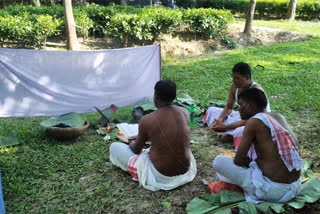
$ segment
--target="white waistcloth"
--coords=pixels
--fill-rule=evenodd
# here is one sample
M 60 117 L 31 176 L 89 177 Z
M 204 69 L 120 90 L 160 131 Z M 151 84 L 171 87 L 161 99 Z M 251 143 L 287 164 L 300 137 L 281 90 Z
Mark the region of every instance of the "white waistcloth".
M 136 163 L 137 171 L 139 179 L 139 184 L 145 188 L 152 191 L 156 191 L 161 189 L 164 190 L 170 190 L 178 187 L 179 186 L 183 185 L 192 181 L 196 175 L 197 171 L 196 162 L 191 152 L 190 153 L 190 163 L 189 170 L 185 174 L 174 176 L 166 176 L 157 171 L 153 165 L 149 157 L 149 152 L 145 152 L 141 154 Z
M 217 173 L 219 179 L 223 181 L 237 185 L 244 189 L 246 198 L 246 200 L 254 203 L 258 203 L 264 201 L 280 203 L 283 203 L 288 201 L 295 197 L 301 190 L 301 181 L 300 179 L 290 184 L 286 184 L 274 182 L 262 175 L 262 173 L 255 161 L 250 162 L 249 167 L 250 168 L 240 167 L 234 164 L 233 160 L 227 157 L 218 155 L 213 162 L 213 168 Z
M 191 152 L 190 153 L 190 163 L 189 170 L 185 174 L 174 176 L 166 176 L 157 171 L 153 165 L 149 157 L 149 149 L 140 154 L 134 165 L 135 169 L 136 167 L 140 186 L 141 185 L 147 189 L 152 191 L 163 190 L 170 190 L 178 187 L 192 181 L 196 175 L 197 171 L 196 162 Z M 128 163 L 131 157 L 135 155 L 131 150 L 127 144 L 121 143 L 112 143 L 109 150 L 110 154 L 110 161 L 115 165 L 126 171 L 127 171 Z

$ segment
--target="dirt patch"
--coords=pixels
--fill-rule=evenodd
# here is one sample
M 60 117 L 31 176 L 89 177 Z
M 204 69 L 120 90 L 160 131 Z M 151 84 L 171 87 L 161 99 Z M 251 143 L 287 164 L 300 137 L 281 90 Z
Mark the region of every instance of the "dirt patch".
M 145 45 L 156 44 L 161 43 L 161 52 L 162 56 L 196 56 L 219 51 L 224 51 L 230 49 L 230 44 L 226 44 L 226 42 L 221 39 L 213 39 L 205 40 L 189 34 L 179 34 L 175 35 L 164 35 L 162 36 L 154 42 L 147 41 L 143 42 L 139 41 L 130 41 L 128 45 L 130 47 Z M 251 36 L 242 33 L 244 26 L 239 24 L 233 24 L 228 28 L 227 35 L 228 42 L 231 42 L 233 47 L 239 47 L 237 48 L 252 46 L 258 46 L 276 44 L 292 41 L 301 41 L 310 39 L 310 37 L 300 33 L 265 27 L 253 27 Z M 110 49 L 123 48 L 122 40 L 105 37 L 103 38 L 89 38 L 84 40 L 79 37 L 80 49 L 83 50 L 91 50 Z M 63 49 L 67 46 L 65 41 L 58 40 L 48 42 L 47 50 L 52 50 Z

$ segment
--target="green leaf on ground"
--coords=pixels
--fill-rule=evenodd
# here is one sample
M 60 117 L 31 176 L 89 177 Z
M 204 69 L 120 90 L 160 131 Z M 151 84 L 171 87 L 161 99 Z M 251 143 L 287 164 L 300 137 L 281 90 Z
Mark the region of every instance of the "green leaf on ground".
M 220 206 L 215 206 L 204 200 L 197 198 L 195 198 L 187 205 L 186 210 L 188 214 L 201 214 L 206 213 L 215 209 L 219 207 Z
M 256 214 L 258 213 L 256 208 L 255 204 L 254 204 L 251 202 L 242 202 L 238 205 L 239 211 L 239 213 L 242 214 Z
M 9 146 L 16 145 L 20 143 L 18 139 L 14 133 L 10 132 L 7 136 L 0 136 L 0 148 L 6 147 Z
M 229 204 L 238 202 L 245 201 L 245 197 L 243 193 L 234 192 L 222 189 L 220 192 L 221 200 L 221 204 Z
M 312 177 L 312 178 L 303 184 L 302 183 L 302 188 L 300 193 L 299 193 L 297 197 L 295 197 L 292 201 L 288 202 L 288 205 L 296 209 L 299 209 L 303 207 L 306 202 L 308 203 L 312 203 L 316 201 L 320 198 L 320 179 L 317 177 Z
M 79 128 L 83 126 L 86 120 L 83 116 L 77 113 L 72 112 L 70 113 L 65 114 L 58 116 L 52 117 L 48 119 L 41 122 L 40 125 L 43 129 L 45 129 L 53 127 L 64 127 Z
M 285 211 L 283 207 L 283 204 L 277 203 L 262 202 L 262 203 L 256 205 L 257 209 L 261 211 L 266 214 L 271 214 L 273 213 L 272 210 L 276 212 L 276 213 L 280 213 Z
M 215 194 L 207 193 L 209 194 L 205 194 L 201 196 L 201 199 L 208 201 L 210 204 L 215 205 L 219 205 L 221 204 L 220 195 L 221 194 Z

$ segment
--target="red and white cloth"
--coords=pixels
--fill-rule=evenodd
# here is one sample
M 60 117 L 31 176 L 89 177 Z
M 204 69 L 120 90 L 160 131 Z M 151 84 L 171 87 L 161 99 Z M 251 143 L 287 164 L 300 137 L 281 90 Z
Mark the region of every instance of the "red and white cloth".
M 144 149 L 139 155 L 135 155 L 130 158 L 128 162 L 128 165 L 127 170 L 130 175 L 131 175 L 133 180 L 135 181 L 139 181 L 137 170 L 137 166 L 136 163 L 138 159 L 143 152 L 146 152 L 146 149 Z
M 299 150 L 293 137 L 289 131 L 288 131 L 284 128 L 274 119 L 270 116 L 265 113 L 259 113 L 252 117 L 260 120 L 261 121 L 270 129 L 273 142 L 277 145 L 279 155 L 285 164 L 289 171 L 291 171 L 294 169 L 299 170 L 303 168 L 304 164 L 299 154 Z

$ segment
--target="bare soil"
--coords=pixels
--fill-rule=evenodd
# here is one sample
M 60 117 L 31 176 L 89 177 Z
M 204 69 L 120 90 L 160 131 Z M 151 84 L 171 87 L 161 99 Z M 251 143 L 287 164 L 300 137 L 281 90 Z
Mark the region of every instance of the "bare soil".
M 220 39 L 202 39 L 193 34 L 194 35 L 180 33 L 176 35 L 164 35 L 155 41 L 154 42 L 146 41 L 129 41 L 128 47 L 161 43 L 161 52 L 162 56 L 199 56 L 208 53 L 224 51 L 228 50 L 230 48 Z M 275 44 L 292 41 L 301 41 L 310 39 L 310 37 L 300 33 L 264 27 L 253 27 L 252 32 L 250 36 L 243 34 L 243 25 L 233 24 L 228 28 L 227 35 L 228 40 L 234 42 L 238 48 L 253 46 L 259 46 Z M 106 49 L 123 48 L 122 40 L 105 37 L 103 38 L 91 38 L 85 39 L 79 38 L 80 48 L 82 50 L 95 50 Z M 66 41 L 49 41 L 46 48 L 48 50 L 54 50 L 64 48 L 66 47 Z

